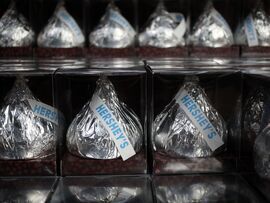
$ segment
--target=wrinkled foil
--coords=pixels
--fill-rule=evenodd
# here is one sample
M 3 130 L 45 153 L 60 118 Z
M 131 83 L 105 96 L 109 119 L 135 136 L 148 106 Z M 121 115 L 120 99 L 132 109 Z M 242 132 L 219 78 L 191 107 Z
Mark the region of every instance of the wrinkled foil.
M 154 122 L 153 137 L 154 146 L 155 150 L 168 155 L 175 157 L 187 157 L 191 158 L 200 157 L 205 157 L 210 156 L 214 153 L 208 145 L 200 131 L 198 130 L 189 118 L 184 111 L 179 105 L 174 98 L 156 118 Z M 186 77 L 182 88 L 187 91 L 194 101 L 196 101 L 202 111 L 208 119 L 212 124 L 224 143 L 226 143 L 227 137 L 227 130 L 225 121 L 223 119 L 211 104 L 206 94 L 203 89 L 199 86 L 198 81 L 199 80 L 195 75 L 194 77 L 190 76 L 191 77 Z
M 48 23 L 39 34 L 37 41 L 39 47 L 65 48 L 77 47 L 81 47 L 84 46 L 85 40 L 85 38 L 80 28 L 76 22 L 73 18 L 66 10 L 62 2 L 60 2 L 57 6 L 52 17 L 49 19 Z M 60 13 L 65 13 L 65 15 L 62 20 L 59 16 Z
M 191 33 L 190 40 L 189 40 L 191 44 L 196 46 L 215 47 L 224 47 L 233 45 L 234 42 L 233 35 L 229 26 L 226 21 L 221 15 L 218 11 L 216 11 L 211 2 L 208 2 L 208 3 L 204 11 L 198 19 L 193 28 Z
M 136 33 L 134 29 L 130 24 L 121 14 L 118 8 L 112 3 L 111 2 L 108 6 L 105 14 L 101 19 L 99 23 L 95 29 L 94 27 L 94 31 L 90 33 L 89 38 L 90 46 L 100 47 L 103 48 L 125 48 L 131 46 L 134 42 Z
M 259 4 L 253 10 L 251 13 L 252 19 L 253 19 L 254 27 L 256 31 L 258 40 L 258 46 L 270 46 L 270 17 L 265 11 L 262 2 L 259 2 Z M 244 23 L 245 22 L 243 22 L 238 25 L 238 26 L 235 33 L 235 40 L 236 44 L 241 45 L 248 45 L 247 37 L 245 32 Z
M 158 186 L 156 190 L 157 196 L 157 202 L 160 203 L 181 203 L 202 202 L 216 202 L 225 195 L 226 185 L 221 181 L 209 182 L 203 182 L 195 181 L 195 183 L 190 183 L 184 182 L 180 184 L 176 185 L 168 186 Z
M 21 14 L 17 11 L 14 3 L 11 3 L 10 7 L 9 8 L 4 14 L 0 20 L 0 46 L 3 47 L 22 47 L 31 46 L 33 43 L 35 39 L 35 34 L 26 18 Z
M 14 191 L 10 191 L 10 187 L 9 189 L 6 190 L 6 189 L 0 191 L 0 202 L 5 203 L 45 203 L 47 198 L 48 192 L 43 190 L 30 190 Z
M 256 138 L 259 134 L 263 127 L 263 117 L 267 94 L 267 91 L 262 87 L 259 88 L 252 91 L 245 104 L 243 110 L 243 133 L 249 142 L 252 147 Z
M 259 176 L 263 178 L 270 179 L 270 135 L 270 125 L 268 125 L 258 136 L 255 141 L 254 148 L 254 167 Z
M 73 194 L 75 198 L 81 202 L 96 202 L 117 203 L 124 203 L 129 201 L 136 197 L 140 191 L 140 189 L 138 188 L 117 187 L 89 187 L 69 186 L 69 191 Z
M 112 159 L 120 157 L 120 155 L 116 147 L 114 142 L 110 136 L 109 133 L 98 119 L 90 107 L 91 100 L 86 103 L 82 109 L 76 116 L 69 127 L 67 134 L 67 147 L 71 153 L 79 156 L 96 159 Z M 135 151 L 137 152 L 141 149 L 143 140 L 143 130 L 138 118 L 132 110 L 127 107 L 124 103 L 119 100 L 113 85 L 105 76 L 101 76 L 97 82 L 97 87 L 92 98 L 96 96 L 100 97 L 103 102 L 105 102 L 108 107 L 112 112 L 118 121 L 122 126 L 124 132 L 128 138 Z
M 4 103 L 0 110 L 0 159 L 31 159 L 42 158 L 51 155 L 55 153 L 56 133 L 56 128 L 55 124 L 42 118 L 36 116 L 33 112 L 29 103 L 27 99 L 32 99 L 38 101 L 27 86 L 25 80 L 22 78 L 18 78 L 15 82 L 13 87 L 9 93 L 5 98 Z
M 147 26 L 143 32 L 139 34 L 139 42 L 140 46 L 150 46 L 162 48 L 166 48 L 180 46 L 184 46 L 185 44 L 184 33 L 185 35 L 186 26 L 185 19 L 183 15 L 179 13 L 178 14 L 174 13 L 169 13 L 165 8 L 163 3 L 160 3 L 157 8 L 155 12 L 151 15 L 147 22 Z
M 188 178 L 183 180 L 179 180 L 179 183 L 175 183 L 168 185 L 160 185 L 156 187 L 156 194 L 158 203 L 189 203 L 194 202 L 207 203 L 214 202 L 218 203 L 225 202 L 236 202 L 257 203 L 261 202 L 245 183 L 242 182 L 241 179 L 229 177 L 217 178 L 213 180 L 206 178 L 202 179 L 197 176 L 195 176 L 190 179 Z

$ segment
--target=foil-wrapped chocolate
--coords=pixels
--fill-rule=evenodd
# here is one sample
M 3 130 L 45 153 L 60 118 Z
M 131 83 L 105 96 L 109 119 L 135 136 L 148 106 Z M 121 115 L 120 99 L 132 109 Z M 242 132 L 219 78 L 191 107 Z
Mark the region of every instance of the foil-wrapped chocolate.
M 158 203 L 182 203 L 201 202 L 199 203 L 213 202 L 217 203 L 224 202 L 238 202 L 259 203 L 261 202 L 255 193 L 253 193 L 249 187 L 243 182 L 239 178 L 230 176 L 221 177 L 215 176 L 217 177 L 197 176 L 192 177 L 183 177 L 185 178 L 170 177 L 170 180 L 165 185 L 161 184 L 155 187 L 157 200 Z M 174 178 L 173 183 L 171 180 Z M 178 182 L 177 184 L 176 179 Z
M 115 142 L 112 138 L 111 133 L 111 127 L 108 131 L 107 124 L 111 122 L 110 126 L 114 124 L 121 126 L 121 131 L 128 139 L 135 152 L 137 152 L 141 149 L 143 140 L 143 130 L 138 118 L 132 110 L 127 107 L 124 103 L 119 100 L 113 85 L 105 76 L 101 76 L 97 82 L 97 87 L 90 101 L 86 103 L 80 112 L 76 116 L 69 127 L 67 134 L 67 147 L 71 153 L 79 156 L 96 159 L 111 159 L 118 158 L 120 154 Z M 100 118 L 98 113 L 93 108 L 97 103 L 101 103 L 105 104 L 107 109 L 102 118 Z M 107 118 L 107 113 L 110 112 L 110 118 L 114 116 L 113 121 Z M 121 155 L 123 159 L 122 153 Z
M 194 183 L 187 182 L 183 182 L 180 184 L 169 186 L 158 186 L 156 190 L 157 198 L 157 202 L 160 203 L 177 203 L 182 202 L 180 203 L 201 202 L 217 202 L 224 197 L 226 189 L 226 185 L 221 181 L 208 182 L 204 182 L 194 181 Z
M 57 6 L 52 17 L 49 19 L 48 23 L 39 34 L 38 39 L 38 46 L 41 47 L 64 48 L 79 47 L 80 47 L 84 46 L 85 40 L 85 38 L 80 28 L 74 19 L 67 11 L 64 6 L 64 2 L 60 2 Z
M 252 11 L 246 18 L 243 22 L 239 24 L 236 30 L 235 35 L 235 40 L 236 44 L 240 45 L 257 46 L 270 46 L 270 16 L 265 12 L 263 4 L 260 0 L 257 5 Z
M 205 8 L 204 12 L 201 15 L 198 19 L 194 26 L 192 30 L 191 35 L 189 40 L 191 44 L 195 46 L 216 47 L 224 47 L 233 45 L 234 41 L 232 32 L 229 25 L 219 12 L 214 8 L 212 3 L 213 2 L 209 1 Z
M 267 103 L 269 103 L 269 94 L 265 88 L 261 87 L 260 87 L 253 90 L 247 99 L 244 105 L 243 112 L 243 134 L 248 142 L 249 146 L 253 146 L 255 140 L 261 131 L 267 124 L 267 121 L 268 123 L 270 117 L 265 114 L 267 111 Z
M 99 23 L 90 34 L 89 37 L 90 46 L 92 46 L 104 48 L 125 48 L 131 46 L 134 42 L 136 33 L 134 29 L 130 24 L 121 14 L 118 8 L 112 3 L 111 2 L 108 6 L 105 14 L 101 19 Z
M 36 116 L 33 111 L 29 102 L 29 100 L 33 100 L 38 101 L 33 95 L 23 78 L 17 78 L 13 87 L 9 93 L 5 98 L 4 103 L 0 110 L 0 159 L 31 159 L 42 158 L 46 157 L 55 153 L 56 137 L 56 128 L 55 124 L 43 118 Z
M 20 13 L 17 10 L 14 2 L 12 2 L 10 6 L 6 12 L 4 14 L 0 20 L 0 46 L 3 47 L 22 47 L 31 46 L 33 43 L 35 39 L 35 34 L 26 18 Z
M 191 158 L 196 157 L 205 157 L 210 156 L 224 148 L 227 138 L 227 129 L 226 124 L 220 115 L 211 104 L 205 92 L 198 84 L 199 80 L 197 76 L 187 76 L 183 85 L 174 98 L 156 118 L 154 122 L 153 137 L 154 149 L 162 153 L 175 157 L 187 157 Z
M 29 190 L 13 191 L 12 192 L 10 188 L 9 189 L 5 189 L 2 191 L 0 191 L 0 202 L 5 203 L 45 203 L 48 195 L 48 193 L 47 191 L 39 190 Z
M 133 199 L 141 192 L 139 188 L 116 187 L 85 187 L 75 186 L 71 186 L 70 185 L 69 190 L 74 197 L 81 202 L 99 202 L 118 203 L 122 203 L 127 202 Z
M 155 12 L 152 14 L 148 20 L 147 25 L 144 31 L 139 34 L 139 42 L 140 46 L 149 46 L 163 48 L 182 46 L 186 45 L 185 44 L 185 40 L 184 36 L 186 31 L 186 24 L 184 16 L 180 13 L 169 13 L 165 8 L 162 2 L 158 4 Z
M 268 125 L 258 136 L 255 141 L 254 148 L 254 163 L 255 167 L 254 167 L 256 171 L 260 177 L 265 178 L 270 180 L 270 150 L 269 152 L 270 146 L 270 125 Z

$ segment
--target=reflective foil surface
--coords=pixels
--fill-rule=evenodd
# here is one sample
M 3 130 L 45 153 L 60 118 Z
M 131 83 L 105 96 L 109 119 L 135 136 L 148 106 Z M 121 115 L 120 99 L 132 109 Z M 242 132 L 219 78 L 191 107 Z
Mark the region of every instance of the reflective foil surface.
M 139 42 L 140 46 L 151 46 L 155 47 L 164 48 L 180 46 L 185 46 L 185 41 L 184 36 L 186 29 L 186 24 L 185 19 L 183 15 L 179 13 L 169 13 L 164 7 L 163 3 L 160 3 L 157 8 L 155 12 L 152 14 L 148 20 L 147 25 L 145 29 L 139 36 Z
M 262 2 L 260 2 L 257 6 L 250 14 L 253 20 L 253 25 L 257 35 L 258 42 L 258 46 L 270 46 L 270 16 L 266 13 L 262 4 Z M 248 45 L 247 37 L 245 31 L 244 22 L 242 22 L 238 27 L 235 33 L 235 40 L 236 44 L 241 45 Z
M 38 39 L 38 46 L 41 47 L 63 48 L 80 47 L 84 46 L 85 40 L 85 38 L 80 28 L 76 22 L 73 18 L 66 10 L 64 7 L 63 3 L 60 2 L 56 8 L 53 15 L 49 20 L 48 23 L 39 34 Z
M 268 125 L 259 135 L 256 139 L 255 141 L 254 148 L 254 159 L 255 169 L 259 176 L 263 178 L 270 179 L 270 135 L 270 125 Z
M 157 203 L 193 203 L 197 202 L 204 203 L 239 202 L 254 203 L 258 203 L 263 202 L 258 197 L 248 185 L 240 178 L 236 176 L 209 176 L 202 176 L 197 175 L 193 176 L 188 176 L 181 178 L 174 176 L 169 177 L 168 175 L 167 178 L 166 183 L 164 178 L 164 182 L 156 187 Z
M 36 116 L 33 112 L 29 103 L 27 99 L 31 99 L 39 101 L 32 95 L 30 90 L 27 86 L 25 80 L 22 78 L 18 78 L 15 82 L 14 86 L 6 97 L 2 106 L 0 110 L 0 159 L 31 159 L 42 158 L 51 155 L 55 153 L 56 137 L 56 128 L 55 124 L 42 118 Z
M 153 137 L 154 147 L 156 151 L 175 157 L 205 157 L 213 155 L 213 152 L 206 142 L 201 133 L 195 126 L 193 123 L 176 101 L 175 97 L 156 118 L 154 122 L 153 131 Z M 211 104 L 206 94 L 203 89 L 199 86 L 197 77 L 186 77 L 184 84 L 180 91 L 186 90 L 192 98 L 199 106 L 201 110 L 212 124 L 224 143 L 226 143 L 227 137 L 227 129 L 226 124 L 223 119 Z
M 184 183 L 176 185 L 168 186 L 159 186 L 157 189 L 157 197 L 158 203 L 180 203 L 201 202 L 216 202 L 225 195 L 226 185 L 221 181 L 209 182 L 211 183 L 203 182 L 199 182 L 193 181 L 196 183 Z
M 257 89 L 251 93 L 246 102 L 244 106 L 243 113 L 243 132 L 246 137 L 250 143 L 251 144 L 253 145 L 256 138 L 259 134 L 262 129 L 263 116 L 267 93 L 265 89 L 261 87 L 261 88 Z
M 130 24 L 121 14 L 118 8 L 112 3 L 111 2 L 107 8 L 105 15 L 101 18 L 101 19 L 99 23 L 92 33 L 90 33 L 89 38 L 90 46 L 92 46 L 104 48 L 125 48 L 130 46 L 134 44 L 135 38 L 136 33 L 134 29 Z
M 124 203 L 134 198 L 141 192 L 139 188 L 116 187 L 87 187 L 71 186 L 70 185 L 69 190 L 74 196 L 77 199 L 81 202 L 97 202 L 116 203 Z
M 67 134 L 67 147 L 71 153 L 79 156 L 96 159 L 111 159 L 118 158 L 120 155 L 109 133 L 91 109 L 90 105 L 92 101 L 91 100 L 85 104 L 81 111 L 77 114 L 75 118 L 70 125 Z M 103 102 L 107 105 L 121 125 L 124 132 L 128 138 L 135 151 L 137 152 L 141 149 L 143 140 L 143 130 L 138 118 L 132 110 L 127 107 L 124 103 L 119 100 L 113 85 L 105 76 L 101 76 L 97 83 L 96 89 L 92 98 L 96 96 L 100 97 Z
M 0 47 L 22 47 L 31 46 L 35 40 L 35 34 L 30 25 L 25 17 L 16 10 L 15 4 L 12 3 L 9 8 L 4 14 L 0 20 Z
M 216 10 L 215 9 L 210 1 L 209 1 L 204 11 L 198 19 L 194 26 L 192 30 L 191 35 L 189 40 L 191 45 L 197 46 L 214 47 L 224 47 L 233 45 L 234 42 L 233 35 L 229 26 L 225 19 L 222 17 L 220 13 Z

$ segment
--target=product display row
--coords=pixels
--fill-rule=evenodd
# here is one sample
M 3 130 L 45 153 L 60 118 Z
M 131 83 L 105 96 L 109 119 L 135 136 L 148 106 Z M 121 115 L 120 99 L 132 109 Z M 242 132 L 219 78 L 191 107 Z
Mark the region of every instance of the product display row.
M 50 202 L 55 203 L 61 202 L 65 203 L 72 202 L 123 202 L 127 203 L 138 202 L 145 202 L 149 203 L 153 202 L 162 203 L 170 202 L 174 203 L 207 202 L 240 202 L 261 203 L 266 201 L 244 181 L 244 179 L 236 175 L 215 175 L 211 176 L 205 175 L 194 175 L 192 176 L 167 176 L 155 177 L 151 180 L 148 176 L 143 177 L 133 176 L 104 176 L 82 177 L 48 178 L 17 178 L 13 179 L 5 178 L 0 178 L 0 188 L 5 188 L 0 190 L 0 200 L 3 202 L 28 202 L 35 203 Z
M 73 1 L 66 0 L 39 2 L 25 0 L 21 1 L 4 1 L 0 5 L 3 9 L 7 7 L 0 20 L 0 48 L 3 56 L 33 56 L 51 57 L 60 56 L 78 56 L 89 55 L 94 57 L 99 56 L 118 57 L 139 55 L 143 57 L 162 56 L 218 56 L 235 57 L 253 55 L 266 55 L 269 51 L 270 22 L 269 9 L 269 3 L 263 0 L 243 2 L 239 0 L 234 3 L 230 0 L 214 1 L 201 1 L 202 10 L 198 10 L 196 1 L 179 0 L 167 1 L 151 1 L 147 3 L 140 1 L 131 0 L 127 3 L 121 0 L 116 2 L 112 1 L 81 0 L 76 6 Z M 86 50 L 78 48 L 88 45 L 92 48 Z M 149 17 L 145 17 L 145 13 L 149 13 Z M 38 19 L 34 16 L 42 14 Z M 134 47 L 142 47 L 135 51 Z M 32 46 L 38 47 L 33 51 Z M 145 10 L 142 15 L 140 9 Z
M 12 71 L 7 68 L 11 64 L 6 64 L 6 71 L 1 71 L 0 75 L 1 91 L 0 127 L 1 131 L 0 144 L 0 175 L 82 175 L 105 174 L 144 174 L 152 171 L 156 174 L 162 174 L 230 172 L 240 171 L 253 172 L 254 166 L 258 175 L 269 179 L 267 142 L 268 136 L 268 93 L 270 73 L 268 69 L 236 66 L 207 66 L 199 68 L 184 66 L 178 61 L 171 61 L 170 64 L 149 61 L 146 65 L 134 62 L 122 62 L 127 68 L 117 68 L 117 63 L 96 61 L 90 67 L 79 68 L 67 66 L 56 70 L 26 70 Z M 63 67 L 59 63 L 54 66 Z M 20 166 L 24 170 L 17 170 Z

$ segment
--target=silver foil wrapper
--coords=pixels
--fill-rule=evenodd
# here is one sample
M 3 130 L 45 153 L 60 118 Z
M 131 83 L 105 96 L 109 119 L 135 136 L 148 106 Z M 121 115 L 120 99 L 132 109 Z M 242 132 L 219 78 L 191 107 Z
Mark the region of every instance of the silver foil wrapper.
M 9 8 L 4 14 L 0 20 L 0 47 L 22 47 L 31 46 L 35 40 L 35 34 L 26 18 L 16 10 L 16 5 L 12 2 Z
M 84 46 L 85 40 L 85 38 L 80 28 L 74 19 L 66 10 L 62 2 L 60 2 L 57 6 L 52 17 L 49 19 L 48 23 L 39 34 L 37 41 L 39 47 L 65 48 L 78 47 L 80 47 Z
M 156 10 L 150 17 L 148 20 L 147 25 L 144 31 L 139 34 L 139 42 L 140 46 L 150 46 L 154 47 L 165 48 L 181 46 L 185 46 L 185 40 L 184 35 L 186 31 L 186 24 L 184 16 L 180 13 L 169 13 L 164 7 L 163 3 L 159 3 Z
M 134 29 L 130 24 L 121 14 L 118 8 L 112 3 L 111 2 L 108 6 L 105 14 L 101 19 L 99 23 L 90 34 L 89 37 L 90 46 L 93 46 L 103 48 L 125 48 L 130 46 L 134 44 L 135 38 L 136 33 Z
M 249 29 L 253 28 L 255 32 L 256 38 L 257 39 L 254 45 L 252 46 L 270 46 L 270 17 L 265 11 L 262 2 L 259 2 L 258 4 L 253 10 L 247 18 L 241 23 L 238 26 L 235 33 L 235 43 L 239 45 L 249 45 L 248 43 L 247 34 L 245 30 L 245 25 L 246 23 L 249 28 Z
M 31 159 L 42 158 L 46 157 L 55 153 L 56 137 L 56 128 L 55 124 L 42 118 L 35 116 L 28 101 L 30 99 L 38 101 L 33 95 L 27 85 L 23 78 L 18 78 L 15 82 L 14 86 L 6 97 L 2 106 L 0 110 L 0 159 Z
M 243 114 L 243 133 L 249 144 L 253 146 L 255 140 L 259 134 L 260 132 L 265 126 L 263 128 L 264 118 L 264 110 L 266 106 L 266 101 L 268 93 L 267 92 L 263 87 L 260 87 L 260 88 L 253 90 L 249 96 L 245 104 L 244 103 Z
M 5 203 L 45 203 L 48 195 L 48 192 L 43 190 L 31 190 L 13 191 L 9 191 L 11 190 L 9 187 L 9 190 L 4 190 L 0 191 L 0 202 Z
M 192 179 L 188 178 L 184 179 L 179 179 L 179 183 L 175 182 L 169 185 L 160 185 L 156 187 L 157 203 L 190 203 L 195 202 L 206 203 L 236 202 L 258 203 L 263 202 L 257 196 L 240 178 L 227 176 L 220 178 L 218 177 L 213 179 L 208 177 L 202 178 L 198 176 L 194 176 Z
M 96 202 L 117 203 L 123 203 L 128 202 L 134 198 L 141 192 L 139 188 L 116 187 L 85 187 L 75 186 L 71 186 L 70 185 L 69 190 L 74 197 L 81 202 Z
M 213 152 L 205 140 L 203 135 L 190 119 L 188 116 L 176 101 L 175 97 L 156 118 L 154 122 L 153 131 L 153 141 L 155 150 L 164 154 L 169 155 L 175 157 L 186 157 L 190 158 L 201 157 L 207 157 L 213 155 L 215 151 Z M 206 94 L 203 89 L 199 86 L 198 81 L 199 80 L 195 75 L 194 77 L 190 76 L 191 77 L 186 77 L 183 86 L 178 93 L 178 94 L 183 90 L 187 91 L 188 93 L 197 104 L 220 136 L 224 143 L 226 143 L 227 137 L 227 130 L 226 123 L 220 115 L 214 108 L 211 104 Z
M 202 202 L 219 202 L 219 200 L 223 198 L 225 194 L 226 186 L 222 181 L 206 182 L 194 181 L 194 183 L 186 182 L 182 182 L 181 184 L 169 186 L 158 186 L 156 190 L 157 196 L 157 202 L 160 203 L 181 203 Z
M 216 47 L 225 47 L 233 45 L 234 41 L 233 35 L 231 30 L 228 24 L 224 18 L 222 16 L 213 6 L 212 2 L 208 2 L 203 13 L 199 17 L 192 30 L 191 35 L 189 40 L 190 44 L 194 45 L 195 46 Z
M 115 89 L 113 85 L 105 76 L 101 76 L 97 82 L 97 86 L 93 96 L 91 100 L 85 104 L 81 111 L 78 113 L 70 125 L 67 134 L 67 147 L 71 153 L 79 156 L 96 159 L 112 159 L 120 157 L 120 155 L 113 140 L 108 132 L 93 111 L 90 106 L 93 98 L 97 96 L 105 103 L 112 112 L 122 127 L 124 133 L 128 138 L 136 153 L 141 149 L 143 140 L 143 130 L 138 118 L 132 110 L 127 107 L 124 103 L 120 101 L 116 93 Z
M 255 141 L 254 148 L 254 167 L 258 175 L 263 178 L 270 180 L 270 136 L 270 125 L 268 125 L 258 136 Z

